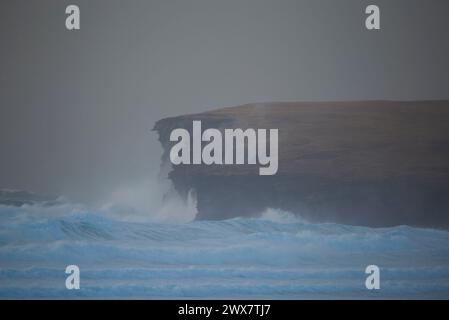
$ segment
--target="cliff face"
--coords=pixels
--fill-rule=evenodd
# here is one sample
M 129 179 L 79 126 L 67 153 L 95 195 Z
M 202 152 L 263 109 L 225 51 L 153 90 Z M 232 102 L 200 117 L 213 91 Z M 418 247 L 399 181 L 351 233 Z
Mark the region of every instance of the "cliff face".
M 198 219 L 218 219 L 257 214 L 267 207 L 279 208 L 296 213 L 312 221 L 342 223 L 373 226 L 388 226 L 401 224 L 449 228 L 449 101 L 428 101 L 406 102 L 372 101 L 366 102 L 288 103 L 267 103 L 246 105 L 197 114 L 162 119 L 154 125 L 164 150 L 162 161 L 169 164 L 169 153 L 173 143 L 168 140 L 172 129 L 183 128 L 192 131 L 192 120 L 201 120 L 203 128 L 279 129 L 279 169 L 275 176 L 258 176 L 258 165 L 173 165 L 169 177 L 180 194 L 185 195 L 191 190 L 196 191 L 198 207 Z

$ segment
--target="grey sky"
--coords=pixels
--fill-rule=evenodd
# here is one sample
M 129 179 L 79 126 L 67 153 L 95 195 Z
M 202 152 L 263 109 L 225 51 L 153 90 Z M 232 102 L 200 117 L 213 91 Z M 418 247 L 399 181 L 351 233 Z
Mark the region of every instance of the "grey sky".
M 158 169 L 161 150 L 151 129 L 155 121 L 163 117 L 252 102 L 307 100 L 428 99 L 449 99 L 449 0 L 420 1 L 300 0 L 184 0 L 130 1 L 26 1 L 8 0 L 1 3 L 0 12 L 0 187 L 22 188 L 47 193 L 64 193 L 77 200 L 92 200 L 122 184 L 130 183 L 154 174 Z M 373 3 L 381 7 L 381 31 L 364 30 L 364 7 Z M 81 8 L 81 30 L 69 32 L 65 28 L 65 6 L 76 3 Z

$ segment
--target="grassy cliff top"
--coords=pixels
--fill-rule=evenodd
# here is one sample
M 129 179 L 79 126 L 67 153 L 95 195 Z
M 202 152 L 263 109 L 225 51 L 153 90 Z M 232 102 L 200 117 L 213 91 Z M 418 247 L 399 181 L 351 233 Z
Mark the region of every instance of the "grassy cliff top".
M 222 129 L 227 128 L 250 128 L 279 129 L 279 175 L 287 175 L 291 176 L 309 174 L 332 178 L 365 179 L 381 179 L 400 176 L 413 176 L 421 179 L 449 181 L 449 101 L 363 101 L 341 102 L 279 102 L 250 104 L 211 111 L 162 119 L 155 123 L 155 127 L 165 151 L 165 160 L 170 149 L 169 134 L 174 128 L 185 128 L 190 131 L 193 120 L 202 120 L 203 129 L 210 127 Z M 259 166 L 216 166 L 182 166 L 175 166 L 174 170 L 185 170 L 188 174 L 227 175 L 250 175 L 257 174 Z

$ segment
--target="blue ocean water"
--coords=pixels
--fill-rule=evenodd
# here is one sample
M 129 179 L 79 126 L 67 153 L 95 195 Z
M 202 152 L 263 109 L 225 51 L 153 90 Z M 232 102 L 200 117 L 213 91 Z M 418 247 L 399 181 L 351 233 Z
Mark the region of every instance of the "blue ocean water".
M 106 214 L 66 204 L 52 207 L 38 206 L 9 207 L 0 205 L 0 298 L 9 298 L 237 298 L 305 299 L 312 298 L 336 299 L 347 298 L 368 299 L 391 298 L 449 298 L 449 232 L 403 226 L 376 229 L 335 224 L 312 224 L 275 211 L 261 218 L 239 218 L 222 221 L 196 221 L 185 223 L 125 222 Z M 365 285 L 365 267 L 372 264 L 379 266 L 381 271 L 381 290 L 366 290 Z M 78 265 L 81 271 L 81 290 L 67 290 L 65 286 L 65 267 L 72 264 Z

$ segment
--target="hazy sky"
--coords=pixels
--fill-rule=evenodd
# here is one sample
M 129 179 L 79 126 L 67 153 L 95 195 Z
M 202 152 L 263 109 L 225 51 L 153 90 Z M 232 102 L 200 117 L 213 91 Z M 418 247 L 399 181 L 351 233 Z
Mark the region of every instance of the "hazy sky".
M 0 187 L 23 188 L 45 193 L 64 193 L 77 200 L 94 199 L 121 185 L 151 176 L 158 170 L 161 150 L 151 129 L 155 121 L 164 117 L 253 102 L 307 100 L 426 99 L 449 99 L 449 0 L 416 1 L 310 0 L 239 0 L 71 1 L 27 1 L 7 0 L 0 4 Z M 364 27 L 364 9 L 369 4 L 378 4 L 381 10 L 381 31 L 367 31 Z M 65 6 L 76 3 L 81 9 L 81 31 L 65 30 Z

